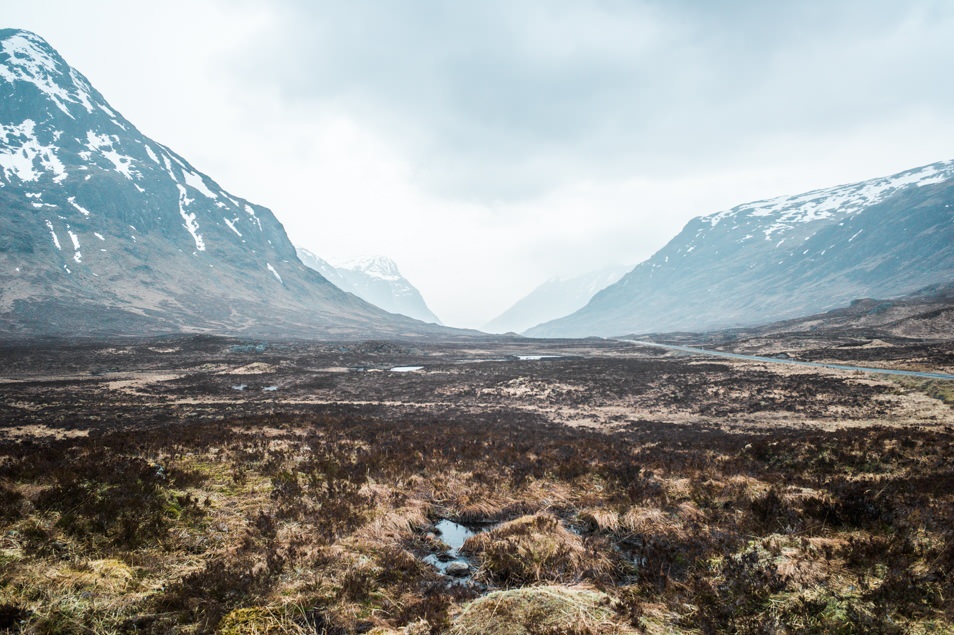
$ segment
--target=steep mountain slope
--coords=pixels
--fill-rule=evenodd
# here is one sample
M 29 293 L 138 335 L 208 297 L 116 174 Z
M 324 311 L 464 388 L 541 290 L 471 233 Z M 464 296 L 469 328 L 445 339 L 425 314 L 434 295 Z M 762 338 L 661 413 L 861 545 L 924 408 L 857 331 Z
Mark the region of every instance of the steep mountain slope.
M 954 279 L 954 162 L 942 162 L 878 179 L 751 203 L 692 220 L 670 243 L 615 284 L 597 294 L 587 306 L 572 315 L 529 330 L 532 336 L 580 336 L 710 329 L 757 324 L 824 311 L 863 297 L 890 298 Z
M 549 320 L 568 315 L 586 305 L 597 292 L 618 281 L 632 267 L 614 266 L 572 278 L 554 278 L 547 281 L 532 291 L 499 316 L 485 325 L 482 330 L 492 333 L 522 332 L 529 328 Z
M 0 30 L 0 334 L 98 334 L 194 331 L 323 337 L 425 333 L 430 327 L 383 312 L 347 294 L 301 264 L 280 223 L 269 210 L 228 193 L 170 149 L 147 138 L 108 105 L 100 93 L 39 36 L 20 30 Z

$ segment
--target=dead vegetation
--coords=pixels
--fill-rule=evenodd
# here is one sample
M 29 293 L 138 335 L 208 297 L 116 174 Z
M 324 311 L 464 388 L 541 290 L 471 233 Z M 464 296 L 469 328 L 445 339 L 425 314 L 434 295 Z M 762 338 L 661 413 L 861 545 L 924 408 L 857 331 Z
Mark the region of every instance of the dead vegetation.
M 43 425 L 85 429 L 85 436 L 19 435 L 0 439 L 0 632 L 59 633 L 579 633 L 865 633 L 950 632 L 954 623 L 954 433 L 948 418 L 926 426 L 802 427 L 725 427 L 631 420 L 606 431 L 561 426 L 539 410 L 498 406 L 405 407 L 369 400 L 363 404 L 305 403 L 255 398 L 185 409 L 168 405 L 170 386 L 139 386 L 139 396 L 70 394 L 67 384 L 20 386 L 1 396 L 19 403 L 31 394 L 49 400 L 28 417 L 57 414 Z M 679 380 L 671 384 L 631 361 L 582 362 L 577 369 L 588 383 L 617 377 L 601 389 L 622 398 L 641 398 L 640 387 L 651 382 L 700 391 L 728 387 L 727 366 L 669 362 L 651 367 Z M 445 550 L 432 525 L 443 517 L 486 527 L 462 547 L 474 575 L 456 582 L 423 559 Z M 850 408 L 867 409 L 883 395 L 932 386 L 873 385 L 853 393 L 837 382 L 828 386 Z M 422 375 L 394 378 L 414 397 L 449 380 Z M 473 372 L 479 385 L 500 384 L 505 367 L 489 366 Z M 567 385 L 574 361 L 543 367 L 556 385 Z M 764 386 L 786 387 L 796 399 L 795 383 L 741 372 Z M 199 395 L 198 383 L 178 383 L 178 387 Z M 817 385 L 799 376 L 805 391 Z

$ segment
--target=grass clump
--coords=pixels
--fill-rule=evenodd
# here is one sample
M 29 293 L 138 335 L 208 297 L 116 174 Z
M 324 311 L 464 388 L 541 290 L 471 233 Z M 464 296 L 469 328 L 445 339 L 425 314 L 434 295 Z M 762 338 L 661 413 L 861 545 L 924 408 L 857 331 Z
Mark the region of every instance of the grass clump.
M 577 582 L 583 580 L 604 581 L 612 576 L 613 564 L 607 555 L 588 549 L 582 538 L 565 528 L 557 517 L 542 513 L 523 517 L 499 526 L 487 532 L 473 536 L 467 540 L 462 548 L 462 552 L 476 556 L 480 562 L 478 577 L 502 586 L 516 586 L 546 582 Z
M 604 593 L 589 588 L 557 586 L 536 586 L 493 592 L 466 605 L 449 630 L 452 635 L 611 635 L 638 632 L 620 623 L 611 606 L 611 598 Z

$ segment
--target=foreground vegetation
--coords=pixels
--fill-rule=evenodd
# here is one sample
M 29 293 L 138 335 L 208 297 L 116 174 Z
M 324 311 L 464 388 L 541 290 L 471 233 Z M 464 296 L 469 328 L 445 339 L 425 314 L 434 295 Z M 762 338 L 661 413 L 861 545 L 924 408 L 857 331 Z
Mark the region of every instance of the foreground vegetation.
M 711 428 L 643 423 L 611 434 L 550 424 L 540 417 L 505 411 L 395 417 L 377 415 L 373 408 L 314 407 L 311 412 L 229 417 L 209 422 L 102 431 L 76 438 L 7 440 L 0 447 L 0 628 L 13 632 L 56 633 L 156 632 L 207 633 L 463 633 L 788 632 L 792 633 L 951 632 L 954 621 L 954 435 L 948 430 L 874 428 L 848 431 L 726 432 Z M 472 580 L 456 585 L 421 558 L 441 549 L 431 527 L 438 518 L 497 525 L 469 539 L 463 548 L 477 568 Z
M 137 341 L 0 343 L 0 632 L 21 633 L 423 634 L 596 635 L 619 633 L 954 633 L 954 413 L 948 384 L 684 357 L 618 342 L 510 340 L 455 344 L 250 342 L 200 336 Z M 845 349 L 874 363 L 923 363 L 950 371 L 954 345 L 898 342 Z M 471 568 L 451 578 L 431 564 L 447 551 L 447 518 L 480 530 L 458 548 Z M 842 349 L 812 352 L 828 360 Z M 420 366 L 420 372 L 390 372 L 398 367 Z

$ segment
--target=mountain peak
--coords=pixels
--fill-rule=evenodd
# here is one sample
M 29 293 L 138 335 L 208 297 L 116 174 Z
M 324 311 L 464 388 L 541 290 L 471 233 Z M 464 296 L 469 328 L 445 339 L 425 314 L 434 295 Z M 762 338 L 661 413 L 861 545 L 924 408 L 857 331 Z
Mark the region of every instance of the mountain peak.
M 371 256 L 359 256 L 336 264 L 336 268 L 360 272 L 368 276 L 378 278 L 382 280 L 395 281 L 402 279 L 402 276 L 395 262 L 386 256 L 378 255 Z
M 29 31 L 10 29 L 0 30 L 0 80 L 11 84 L 24 83 L 32 85 L 43 94 L 60 110 L 71 118 L 75 117 L 74 109 L 79 106 L 87 113 L 94 112 L 94 102 L 98 101 L 94 90 L 86 78 L 70 67 L 56 51 L 43 38 Z

